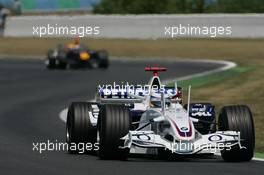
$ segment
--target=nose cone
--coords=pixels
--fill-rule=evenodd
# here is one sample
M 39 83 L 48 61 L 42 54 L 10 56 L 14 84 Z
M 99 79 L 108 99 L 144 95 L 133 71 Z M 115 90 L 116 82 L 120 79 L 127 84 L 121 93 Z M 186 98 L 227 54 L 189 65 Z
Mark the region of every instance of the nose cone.
M 175 104 L 175 110 L 168 113 L 169 123 L 170 121 L 172 131 L 174 134 L 176 140 L 188 141 L 193 140 L 195 135 L 195 130 L 192 121 L 190 121 L 189 117 L 186 111 L 183 107 L 183 106 L 179 104 Z

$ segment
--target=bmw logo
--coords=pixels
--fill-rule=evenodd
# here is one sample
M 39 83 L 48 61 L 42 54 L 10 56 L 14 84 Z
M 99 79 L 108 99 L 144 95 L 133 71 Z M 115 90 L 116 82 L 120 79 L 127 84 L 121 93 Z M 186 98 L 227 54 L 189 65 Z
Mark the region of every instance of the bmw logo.
M 189 130 L 188 129 L 187 127 L 181 127 L 181 131 L 185 132 Z

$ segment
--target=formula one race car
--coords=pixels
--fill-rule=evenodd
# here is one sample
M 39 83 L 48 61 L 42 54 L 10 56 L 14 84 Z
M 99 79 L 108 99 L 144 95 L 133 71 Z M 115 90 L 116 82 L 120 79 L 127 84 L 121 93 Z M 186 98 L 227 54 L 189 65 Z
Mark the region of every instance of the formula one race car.
M 66 45 L 58 45 L 57 48 L 48 52 L 46 61 L 45 62 L 48 69 L 55 69 L 57 68 L 62 69 L 66 69 L 67 67 L 68 66 L 75 69 L 78 68 L 88 67 L 93 68 L 108 68 L 109 64 L 108 54 L 106 50 L 93 51 L 89 49 L 84 45 L 80 44 L 79 43 L 78 39 L 77 38 L 74 42 Z
M 146 154 L 155 154 L 162 159 L 166 159 L 173 156 L 180 157 L 190 155 L 221 153 L 222 158 L 226 161 L 250 161 L 253 157 L 255 142 L 255 137 L 252 113 L 248 107 L 243 105 L 238 105 L 226 106 L 222 108 L 218 119 L 218 123 L 216 123 L 214 107 L 211 103 L 190 103 L 190 95 L 191 87 L 189 87 L 188 98 L 188 103 L 182 106 L 182 90 L 175 82 L 175 87 L 167 87 L 161 83 L 158 72 L 167 70 L 165 68 L 153 67 L 146 67 L 145 71 L 153 71 L 153 76 L 147 86 L 128 86 L 116 89 L 108 86 L 101 86 L 98 90 L 96 102 L 75 102 L 70 105 L 67 118 L 67 143 L 99 143 L 99 147 L 98 154 L 101 159 L 127 159 L 129 153 Z M 69 152 L 73 153 L 70 149 Z

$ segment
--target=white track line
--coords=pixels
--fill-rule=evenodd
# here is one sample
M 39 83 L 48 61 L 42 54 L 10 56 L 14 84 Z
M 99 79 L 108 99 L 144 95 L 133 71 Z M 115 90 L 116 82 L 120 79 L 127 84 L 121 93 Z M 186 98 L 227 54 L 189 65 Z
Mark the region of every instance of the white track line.
M 264 159 L 262 158 L 257 158 L 255 157 L 251 160 L 260 161 L 264 161 Z
M 215 73 L 220 72 L 236 67 L 237 65 L 236 63 L 228 61 L 220 61 L 204 60 L 198 60 L 197 62 L 214 63 L 222 64 L 225 66 L 216 69 L 203 72 L 194 74 L 173 79 L 166 80 L 162 83 L 166 84 L 170 82 L 177 81 L 187 80 L 188 79 L 200 77 L 208 75 Z
M 68 108 L 63 109 L 59 114 L 59 117 L 62 121 L 66 123 L 67 117 Z
M 258 161 L 264 161 L 264 159 L 263 158 L 259 158 L 253 157 L 252 161 L 253 160 Z M 221 158 L 221 153 L 219 152 L 214 154 L 216 155 L 214 156 L 219 156 L 217 157 Z

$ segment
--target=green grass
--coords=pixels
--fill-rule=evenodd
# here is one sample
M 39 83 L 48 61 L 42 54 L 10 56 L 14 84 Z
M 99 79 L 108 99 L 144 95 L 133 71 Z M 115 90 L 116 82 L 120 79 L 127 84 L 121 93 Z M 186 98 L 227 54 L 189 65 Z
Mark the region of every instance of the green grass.
M 258 153 L 260 152 L 256 152 L 254 156 L 257 158 L 263 158 L 264 160 L 264 152 Z
M 246 67 L 239 66 L 222 72 L 219 72 L 203 76 L 185 80 L 179 81 L 178 84 L 184 89 L 188 89 L 186 88 L 190 85 L 194 88 L 196 88 L 211 84 L 222 82 L 227 79 L 229 79 L 247 72 L 252 71 L 256 68 L 252 66 Z M 172 86 L 174 85 L 174 82 L 172 82 L 167 85 Z

